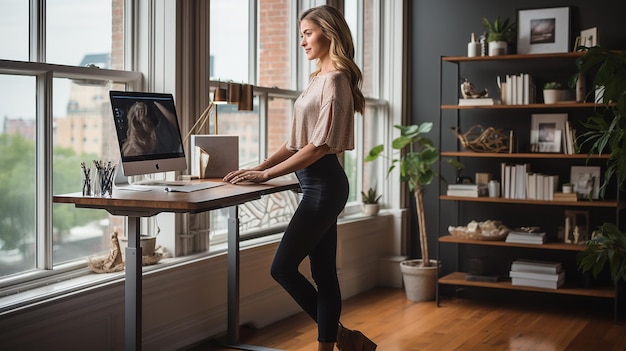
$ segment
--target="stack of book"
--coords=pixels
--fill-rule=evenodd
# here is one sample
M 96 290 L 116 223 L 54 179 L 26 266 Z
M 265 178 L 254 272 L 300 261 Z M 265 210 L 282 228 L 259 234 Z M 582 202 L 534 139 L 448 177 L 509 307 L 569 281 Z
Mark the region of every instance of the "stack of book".
M 447 195 L 449 196 L 472 197 L 488 196 L 488 186 L 481 184 L 448 184 Z
M 478 106 L 497 105 L 501 104 L 501 101 L 497 99 L 489 98 L 462 98 L 460 99 L 459 100 L 459 106 Z
M 502 82 L 502 90 L 503 102 L 504 104 L 513 105 L 534 104 L 536 101 L 536 87 L 532 77 L 528 74 L 521 73 L 517 75 L 507 75 L 504 82 Z
M 523 228 L 517 228 L 510 231 L 505 240 L 505 242 L 512 243 L 537 244 L 541 244 L 545 243 L 545 232 L 537 227 L 525 227 Z
M 512 199 L 547 200 L 554 200 L 554 194 L 558 186 L 559 179 L 558 175 L 553 175 L 535 172 L 531 172 L 529 164 L 510 164 L 503 162 L 501 165 L 501 188 L 502 197 Z
M 555 201 L 574 202 L 578 201 L 577 200 L 577 194 L 575 193 L 569 193 L 555 192 L 553 195 L 554 202 Z
M 562 270 L 561 263 L 557 262 L 526 260 L 521 259 L 513 262 L 511 266 L 510 275 L 512 281 L 512 285 L 523 286 L 527 286 L 552 289 L 557 289 L 562 286 L 565 280 L 565 272 Z
M 553 175 L 538 173 L 528 172 L 526 178 L 526 198 L 534 200 L 554 200 L 554 193 L 558 186 L 559 177 L 557 175 Z

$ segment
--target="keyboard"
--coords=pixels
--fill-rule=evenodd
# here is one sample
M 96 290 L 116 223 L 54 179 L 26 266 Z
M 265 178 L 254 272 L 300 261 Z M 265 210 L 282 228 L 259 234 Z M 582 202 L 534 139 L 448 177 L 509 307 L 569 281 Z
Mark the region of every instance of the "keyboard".
M 160 186 L 164 187 L 169 186 L 179 186 L 188 185 L 192 183 L 188 181 L 178 181 L 156 180 L 141 180 L 136 182 L 132 183 L 132 185 L 149 186 Z
M 203 182 L 192 183 L 188 183 L 184 185 L 171 185 L 165 186 L 164 190 L 168 192 L 192 192 L 211 188 L 221 186 L 227 183 L 223 182 L 203 181 Z
M 141 181 L 141 182 L 119 187 L 122 190 L 137 191 L 141 192 L 154 190 L 158 191 L 175 192 L 192 192 L 220 186 L 227 184 L 225 182 L 205 181 L 200 182 L 178 181 Z

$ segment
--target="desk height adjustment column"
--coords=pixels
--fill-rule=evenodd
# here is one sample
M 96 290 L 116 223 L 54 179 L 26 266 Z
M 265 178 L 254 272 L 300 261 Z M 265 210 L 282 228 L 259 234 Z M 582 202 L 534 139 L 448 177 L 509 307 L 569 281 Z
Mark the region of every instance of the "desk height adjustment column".
M 227 309 L 228 307 L 227 338 L 227 342 L 226 347 L 236 349 L 254 351 L 281 351 L 276 349 L 259 346 L 242 344 L 239 343 L 239 316 L 240 282 L 240 235 L 238 211 L 238 206 L 234 205 L 229 208 L 228 233 L 228 285 L 227 283 L 228 294 Z
M 140 217 L 128 216 L 127 221 L 127 230 L 126 235 L 128 239 L 128 245 L 125 250 L 125 329 L 126 341 L 125 339 L 126 350 L 135 350 L 140 351 L 142 343 L 142 252 L 140 244 Z

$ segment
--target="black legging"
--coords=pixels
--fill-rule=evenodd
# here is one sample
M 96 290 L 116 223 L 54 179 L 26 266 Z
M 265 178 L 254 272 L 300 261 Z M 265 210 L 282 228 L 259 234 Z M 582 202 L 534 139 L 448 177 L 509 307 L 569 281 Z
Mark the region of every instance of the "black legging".
M 346 175 L 335 154 L 328 154 L 305 169 L 296 172 L 303 194 L 301 201 L 290 222 L 275 255 L 271 270 L 271 275 L 318 325 L 318 342 L 335 342 L 341 309 L 341 297 L 336 268 L 337 230 L 337 217 L 344 207 L 349 193 L 349 185 Z M 311 271 L 316 287 L 309 282 L 297 269 L 307 255 L 309 256 Z

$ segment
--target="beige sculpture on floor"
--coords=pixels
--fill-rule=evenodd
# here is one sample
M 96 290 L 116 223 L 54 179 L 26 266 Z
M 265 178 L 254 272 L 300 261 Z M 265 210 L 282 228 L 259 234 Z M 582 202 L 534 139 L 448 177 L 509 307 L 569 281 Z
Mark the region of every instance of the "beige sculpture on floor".
M 107 273 L 116 272 L 124 270 L 124 265 L 120 248 L 117 232 L 113 232 L 110 236 L 110 244 L 111 248 L 108 256 L 97 258 L 88 258 L 88 265 L 91 270 L 96 273 Z

